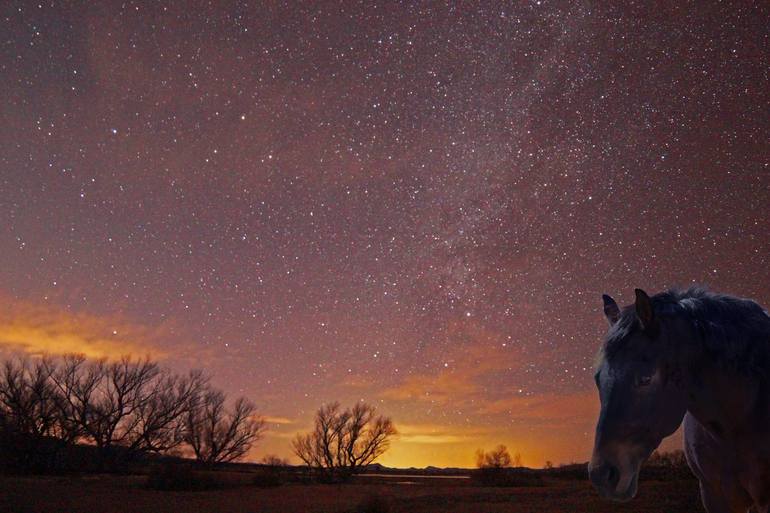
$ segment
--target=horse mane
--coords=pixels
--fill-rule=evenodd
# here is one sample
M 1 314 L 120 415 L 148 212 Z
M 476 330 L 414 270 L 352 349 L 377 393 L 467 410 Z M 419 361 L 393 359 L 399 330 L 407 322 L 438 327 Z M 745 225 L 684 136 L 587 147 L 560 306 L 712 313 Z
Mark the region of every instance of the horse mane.
M 704 287 L 693 287 L 685 289 L 673 289 L 651 296 L 653 308 L 662 330 L 666 330 L 667 321 L 674 317 L 685 318 L 693 328 L 689 335 L 711 361 L 727 371 L 742 375 L 767 377 L 770 372 L 770 315 L 754 301 L 729 295 L 712 292 Z M 620 320 L 610 329 L 602 349 L 603 357 L 611 359 L 624 347 L 623 341 L 636 330 L 642 329 L 632 304 L 622 310 Z

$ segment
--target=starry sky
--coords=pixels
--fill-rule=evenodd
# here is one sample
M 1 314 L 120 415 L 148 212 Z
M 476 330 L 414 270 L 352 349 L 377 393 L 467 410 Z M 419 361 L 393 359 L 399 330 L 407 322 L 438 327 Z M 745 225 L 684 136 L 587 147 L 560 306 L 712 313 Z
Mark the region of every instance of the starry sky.
M 0 341 L 3 352 L 80 352 L 96 357 L 149 354 L 175 369 L 203 368 L 231 395 L 247 395 L 268 419 L 270 430 L 251 455 L 290 455 L 290 438 L 309 427 L 314 410 L 323 402 L 367 400 L 392 417 L 401 433 L 381 462 L 393 466 L 472 466 L 475 449 L 504 443 L 528 465 L 588 460 L 598 402 L 592 379 L 594 358 L 607 324 L 601 312 L 601 292 L 629 304 L 636 286 L 651 292 L 695 282 L 770 304 L 770 198 L 768 12 L 748 2 L 670 6 L 544 1 L 507 3 L 244 2 L 3 2 L 0 12 Z

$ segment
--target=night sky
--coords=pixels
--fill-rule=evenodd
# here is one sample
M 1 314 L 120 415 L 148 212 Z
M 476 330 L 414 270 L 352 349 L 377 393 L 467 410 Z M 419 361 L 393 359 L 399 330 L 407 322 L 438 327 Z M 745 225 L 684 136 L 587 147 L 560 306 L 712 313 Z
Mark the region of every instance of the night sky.
M 672 8 L 541 1 L 511 4 L 320 2 L 22 2 L 2 2 L 0 22 L 0 342 L 3 352 L 83 352 L 91 356 L 151 355 L 174 369 L 204 368 L 228 393 L 248 395 L 269 419 L 270 432 L 252 453 L 290 456 L 290 437 L 309 426 L 314 410 L 324 402 L 368 400 L 393 419 L 402 433 L 380 462 L 391 466 L 473 465 L 475 449 L 504 443 L 528 465 L 588 460 L 598 402 L 592 379 L 594 358 L 606 327 L 600 296 L 604 291 L 629 304 L 636 286 L 651 292 L 695 282 L 770 304 L 770 104 L 768 12 L 744 2 Z

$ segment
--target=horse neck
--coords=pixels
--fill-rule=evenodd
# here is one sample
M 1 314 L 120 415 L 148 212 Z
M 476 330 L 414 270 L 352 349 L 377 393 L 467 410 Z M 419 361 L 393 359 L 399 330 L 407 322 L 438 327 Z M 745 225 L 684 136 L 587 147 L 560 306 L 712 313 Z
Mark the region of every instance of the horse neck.
M 720 438 L 734 438 L 742 436 L 752 428 L 758 397 L 761 392 L 756 381 L 749 377 L 737 375 L 725 370 L 715 363 L 701 360 L 698 365 L 694 365 L 687 382 L 688 412 L 704 426 Z

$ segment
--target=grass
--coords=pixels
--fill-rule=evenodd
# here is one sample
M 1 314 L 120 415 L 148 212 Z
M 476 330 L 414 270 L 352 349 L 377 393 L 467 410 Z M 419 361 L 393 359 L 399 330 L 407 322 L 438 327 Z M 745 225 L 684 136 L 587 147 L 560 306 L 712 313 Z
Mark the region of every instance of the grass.
M 638 499 L 626 504 L 616 504 L 601 500 L 586 481 L 545 478 L 543 487 L 486 487 L 473 484 L 470 480 L 414 479 L 405 484 L 402 479 L 363 479 L 342 485 L 299 484 L 295 483 L 272 487 L 256 486 L 252 473 L 216 471 L 217 488 L 205 490 L 158 490 L 147 487 L 148 476 L 93 475 L 87 476 L 33 477 L 0 476 L 0 511 L 19 513 L 120 513 L 135 512 L 182 513 L 203 511 L 265 513 L 534 513 L 552 512 L 629 513 L 692 513 L 703 512 L 694 479 L 677 479 L 641 482 Z M 198 479 L 210 479 L 199 474 Z

